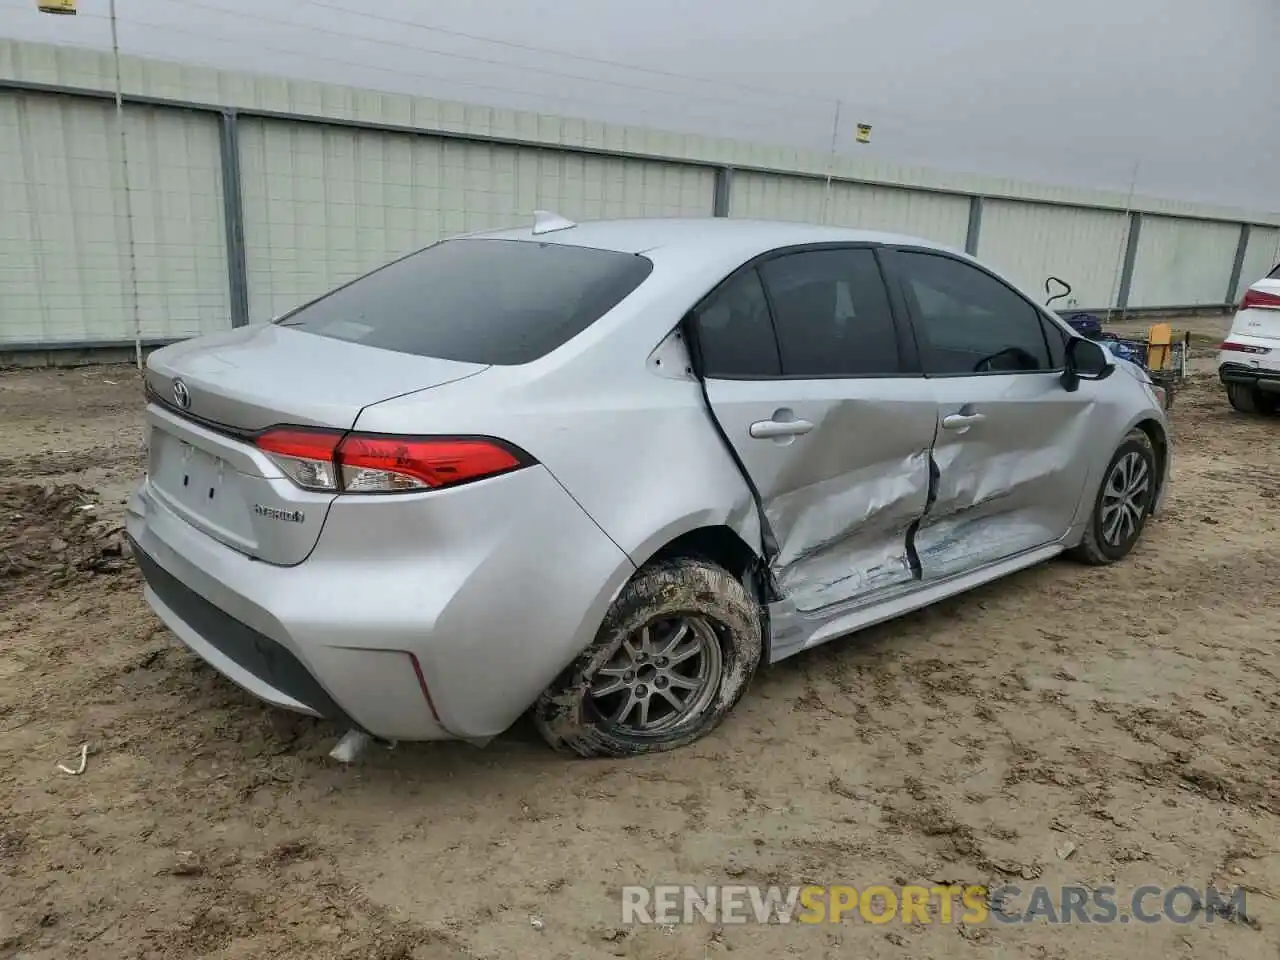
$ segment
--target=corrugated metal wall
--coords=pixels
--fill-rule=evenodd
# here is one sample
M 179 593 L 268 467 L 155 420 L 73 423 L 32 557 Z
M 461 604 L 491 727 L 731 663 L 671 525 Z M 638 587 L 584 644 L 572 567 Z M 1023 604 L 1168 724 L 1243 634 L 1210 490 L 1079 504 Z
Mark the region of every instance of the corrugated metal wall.
M 715 174 L 706 168 L 448 140 L 435 137 L 274 120 L 243 119 L 239 127 L 250 319 L 258 323 L 390 260 L 447 236 L 526 223 L 535 208 L 553 209 L 571 218 L 670 216 L 711 216 Z
M 1223 304 L 1227 298 L 1240 230 L 1238 225 L 1144 215 L 1140 232 L 1129 303 L 1135 307 L 1207 304 Z
M 129 340 L 134 335 L 125 196 L 113 106 L 108 102 L 63 96 L 7 92 L 0 96 L 0 342 L 33 343 Z M 227 328 L 230 316 L 217 123 L 209 114 L 132 105 L 125 111 L 137 271 L 138 308 L 144 337 L 184 337 Z
M 1234 297 L 1239 299 L 1250 285 L 1268 274 L 1280 261 L 1280 228 L 1268 228 L 1253 226 L 1251 231 Z
M 1048 276 L 1060 277 L 1073 287 L 1070 299 L 1055 302 L 1056 307 L 1104 308 L 1115 303 L 1130 219 L 1123 213 L 988 199 L 983 205 L 977 256 L 1007 276 L 1038 302 L 1045 301 L 1044 284 Z
M 233 322 L 261 322 L 397 256 L 451 234 L 527 222 L 535 208 L 553 209 L 573 218 L 720 215 L 818 222 L 919 236 L 960 248 L 976 226 L 977 253 L 1040 301 L 1050 273 L 1070 281 L 1080 308 L 1221 305 L 1280 260 L 1280 214 L 1253 213 L 1238 289 L 1228 292 L 1245 214 L 1201 205 L 930 171 L 775 147 L 510 111 L 126 58 L 125 84 L 136 96 L 126 107 L 130 191 L 126 195 L 111 95 L 110 59 L 96 53 L 0 40 L 0 156 L 0 344 L 37 346 L 130 341 L 135 333 L 128 226 L 133 227 L 139 330 L 146 339 L 178 338 L 228 328 Z M 1142 224 L 1131 278 L 1119 282 L 1132 218 Z M 828 192 L 823 167 L 834 172 Z
M 823 203 L 826 186 L 822 180 L 757 173 L 737 173 L 733 178 L 730 211 L 732 217 L 818 222 L 862 229 L 892 231 L 926 238 L 960 248 L 965 245 L 970 202 L 964 197 L 888 187 L 833 182 L 824 222 Z

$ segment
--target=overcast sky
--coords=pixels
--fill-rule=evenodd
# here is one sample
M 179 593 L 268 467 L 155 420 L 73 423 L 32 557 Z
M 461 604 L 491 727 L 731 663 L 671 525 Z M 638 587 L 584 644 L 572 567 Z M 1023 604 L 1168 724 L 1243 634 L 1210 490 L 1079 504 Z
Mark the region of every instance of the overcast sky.
M 926 166 L 1127 191 L 1137 164 L 1137 193 L 1276 211 L 1280 202 L 1280 0 L 639 0 L 144 0 L 118 0 L 121 47 L 127 53 L 590 118 L 829 149 L 837 100 L 842 102 L 837 148 Z M 78 18 L 40 15 L 35 0 L 0 0 L 0 36 L 109 48 L 108 0 L 81 0 Z M 872 145 L 854 143 L 855 123 L 873 124 Z

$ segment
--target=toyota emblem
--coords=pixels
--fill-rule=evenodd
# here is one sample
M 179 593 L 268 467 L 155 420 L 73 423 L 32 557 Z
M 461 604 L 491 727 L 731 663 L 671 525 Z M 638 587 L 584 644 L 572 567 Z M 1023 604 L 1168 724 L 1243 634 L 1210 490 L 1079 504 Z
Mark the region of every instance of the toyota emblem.
M 190 407 L 191 399 L 189 390 L 185 383 L 180 379 L 175 379 L 172 384 L 172 393 L 175 404 L 181 409 L 185 410 Z

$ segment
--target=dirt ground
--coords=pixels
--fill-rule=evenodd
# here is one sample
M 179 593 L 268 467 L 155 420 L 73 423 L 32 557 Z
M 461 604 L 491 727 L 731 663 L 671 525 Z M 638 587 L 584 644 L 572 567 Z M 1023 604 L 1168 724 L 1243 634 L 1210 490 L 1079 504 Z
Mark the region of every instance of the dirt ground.
M 263 707 L 179 648 L 144 605 L 137 573 L 118 550 L 123 498 L 143 470 L 140 385 L 128 367 L 0 373 L 0 958 L 271 958 L 275 960 L 500 958 L 933 957 L 1166 960 L 1183 957 L 1278 958 L 1280 945 L 1280 673 L 1274 586 L 1280 555 L 1280 423 L 1234 415 L 1210 373 L 1199 372 L 1174 404 L 1175 492 L 1171 507 L 1127 562 L 1102 570 L 1055 562 L 763 671 L 731 718 L 712 736 L 685 751 L 626 762 L 575 762 L 553 755 L 522 725 L 482 750 L 462 744 L 400 745 L 343 768 L 326 757 L 341 730 Z M 1114 885 L 1124 894 L 1144 884 L 1247 889 L 1249 921 L 1105 925 L 906 925 L 621 927 L 619 889 L 630 883 L 989 883 Z M 1204 356 L 1226 321 L 1197 321 Z M 90 746 L 83 775 L 65 775 L 55 765 L 77 766 L 82 743 Z

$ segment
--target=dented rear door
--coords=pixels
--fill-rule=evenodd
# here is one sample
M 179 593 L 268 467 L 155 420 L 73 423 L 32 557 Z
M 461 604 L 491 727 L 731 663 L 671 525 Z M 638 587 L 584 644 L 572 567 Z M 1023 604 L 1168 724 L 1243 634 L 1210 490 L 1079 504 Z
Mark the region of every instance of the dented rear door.
M 831 607 L 872 602 L 887 591 L 901 590 L 918 576 L 910 552 L 910 532 L 926 510 L 930 483 L 929 453 L 934 441 L 937 407 L 919 375 L 904 360 L 882 277 L 872 249 L 840 247 L 781 253 L 736 274 L 697 312 L 696 322 L 708 395 L 715 416 L 758 493 L 779 548 L 771 563 L 780 589 L 801 613 L 821 618 Z
M 1092 391 L 1067 392 L 1062 385 L 1063 339 L 1035 305 L 998 277 L 966 259 L 933 251 L 900 249 L 883 257 L 892 281 L 897 284 L 913 326 L 928 387 L 937 401 L 938 431 L 932 454 L 934 481 L 928 505 L 913 541 L 925 582 L 963 573 L 1056 541 L 1069 529 L 1081 498 L 1090 463 L 1090 424 L 1094 421 Z

